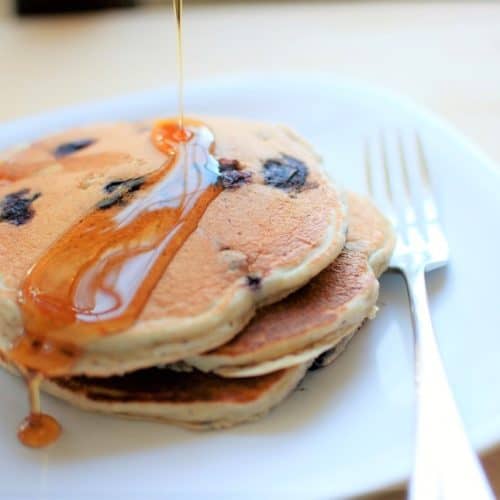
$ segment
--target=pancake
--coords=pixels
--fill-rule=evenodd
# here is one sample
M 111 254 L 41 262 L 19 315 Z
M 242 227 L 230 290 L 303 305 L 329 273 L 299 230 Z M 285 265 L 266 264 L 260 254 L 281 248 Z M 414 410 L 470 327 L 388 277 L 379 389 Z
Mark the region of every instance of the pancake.
M 108 376 L 181 360 L 224 344 L 236 335 L 253 316 L 257 307 L 277 301 L 305 284 L 335 259 L 345 245 L 346 215 L 342 196 L 321 170 L 321 161 L 308 144 L 286 127 L 228 119 L 204 118 L 215 136 L 215 157 L 222 161 L 237 162 L 241 182 L 230 183 L 210 205 L 193 231 L 166 270 L 134 325 L 130 329 L 106 336 L 94 335 L 86 345 L 84 352 L 67 372 L 76 375 Z M 7 155 L 0 165 L 0 336 L 0 351 L 5 354 L 22 331 L 22 320 L 17 300 L 19 287 L 29 269 L 62 234 L 95 207 L 104 202 L 111 186 L 126 179 L 128 183 L 156 169 L 165 161 L 165 155 L 155 148 L 150 139 L 151 127 L 146 123 L 122 123 L 82 128 L 59 134 Z M 24 213 L 6 210 L 12 200 L 21 203 Z M 140 190 L 132 196 L 142 196 Z
M 315 362 L 321 358 L 324 353 L 333 351 L 337 345 L 343 344 L 345 338 L 351 339 L 360 328 L 364 321 L 360 323 L 343 327 L 337 330 L 315 342 L 310 343 L 304 349 L 292 352 L 276 359 L 272 359 L 251 365 L 232 367 L 222 367 L 215 373 L 227 379 L 241 379 L 247 377 L 258 377 L 291 367 L 297 366 L 303 364 L 310 364 L 314 361 L 315 368 L 319 368 L 328 365 L 324 362 L 321 366 Z
M 288 396 L 295 388 L 307 371 L 308 365 L 304 364 L 286 370 L 282 370 L 265 376 L 241 379 L 225 379 L 213 374 L 206 374 L 198 371 L 184 372 L 176 372 L 168 369 L 152 368 L 144 369 L 121 376 L 101 378 L 76 377 L 64 379 L 44 380 L 42 387 L 44 391 L 85 410 L 138 419 L 159 421 L 198 430 L 224 428 L 248 421 L 254 420 L 262 416 Z
M 204 371 L 212 371 L 225 377 L 240 377 L 260 375 L 313 360 L 355 333 L 367 317 L 374 317 L 378 295 L 378 277 L 387 267 L 395 240 L 390 224 L 370 201 L 353 194 L 348 194 L 349 227 L 346 245 L 339 257 L 306 286 L 280 302 L 260 310 L 247 327 L 230 342 L 210 352 L 188 359 L 188 363 Z

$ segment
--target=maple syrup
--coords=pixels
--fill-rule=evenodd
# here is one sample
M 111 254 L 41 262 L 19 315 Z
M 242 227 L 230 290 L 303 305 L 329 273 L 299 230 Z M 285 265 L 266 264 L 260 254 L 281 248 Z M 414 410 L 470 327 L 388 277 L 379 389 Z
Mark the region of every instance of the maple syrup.
M 178 251 L 197 226 L 207 207 L 220 193 L 218 162 L 213 156 L 214 138 L 210 130 L 200 122 L 185 119 L 183 97 L 182 0 L 173 0 L 177 31 L 179 91 L 179 113 L 177 118 L 157 122 L 152 130 L 151 139 L 154 145 L 165 154 L 165 162 L 160 168 L 140 178 L 117 182 L 109 190 L 113 193 L 117 189 L 120 197 L 106 199 L 66 232 L 31 268 L 21 286 L 18 301 L 23 317 L 24 331 L 8 353 L 10 360 L 24 373 L 29 386 L 31 413 L 20 425 L 18 435 L 23 444 L 34 447 L 44 446 L 56 440 L 60 432 L 60 426 L 53 418 L 40 412 L 39 389 L 41 378 L 68 375 L 88 343 L 99 337 L 115 334 L 130 328 L 139 316 L 155 286 Z
M 212 133 L 202 124 L 191 121 L 187 122 L 188 128 L 180 131 L 176 119 L 160 121 L 153 128 L 151 137 L 154 144 L 166 154 L 166 160 L 161 168 L 144 177 L 139 189 L 125 206 L 118 204 L 102 209 L 96 208 L 67 231 L 31 268 L 20 288 L 19 305 L 23 315 L 24 332 L 10 352 L 10 358 L 14 363 L 51 377 L 67 374 L 86 344 L 96 338 L 126 330 L 135 322 L 167 266 L 197 225 L 206 208 L 222 189 L 218 183 L 218 163 L 210 154 L 214 141 Z
M 178 113 L 179 129 L 184 130 L 184 68 L 183 45 L 183 26 L 182 22 L 183 18 L 183 0 L 173 0 L 173 8 L 176 26 L 176 32 L 177 64 L 178 86 Z
M 30 414 L 20 423 L 17 434 L 20 441 L 25 445 L 34 448 L 39 448 L 44 447 L 56 441 L 61 433 L 61 428 L 58 422 L 51 416 L 41 413 L 40 409 L 39 388 L 42 378 L 42 374 L 35 374 L 31 373 L 25 375 L 28 385 L 28 389 L 30 405 Z

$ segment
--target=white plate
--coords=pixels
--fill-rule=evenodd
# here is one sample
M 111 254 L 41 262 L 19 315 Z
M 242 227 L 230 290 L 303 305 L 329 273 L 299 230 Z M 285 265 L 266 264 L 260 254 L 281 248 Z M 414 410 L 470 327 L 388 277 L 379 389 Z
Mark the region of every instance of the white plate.
M 408 477 L 412 460 L 414 412 L 412 374 L 412 347 L 407 306 L 402 281 L 395 275 L 383 277 L 380 315 L 352 343 L 347 352 L 330 368 L 309 375 L 298 391 L 264 420 L 222 432 L 194 433 L 159 424 L 127 421 L 82 412 L 50 398 L 44 398 L 44 408 L 60 420 L 66 430 L 61 440 L 51 449 L 33 452 L 16 443 L 15 427 L 27 409 L 24 384 L 5 373 L 0 375 L 0 494 L 2 498 L 84 499 L 95 493 L 95 498 L 153 499 L 179 495 L 183 498 L 284 497 L 310 498 L 345 497 L 392 485 Z M 381 129 L 420 130 L 432 169 L 437 197 L 452 252 L 451 266 L 429 277 L 433 318 L 449 377 L 473 444 L 482 449 L 500 442 L 500 411 L 498 355 L 500 348 L 497 319 L 499 270 L 496 266 L 500 237 L 500 173 L 484 156 L 448 126 L 399 97 L 324 75 L 301 77 L 291 75 L 279 77 L 245 76 L 195 84 L 187 89 L 187 108 L 196 112 L 232 115 L 287 123 L 299 130 L 324 154 L 333 175 L 354 188 L 362 189 L 362 139 Z M 84 106 L 24 120 L 0 127 L 0 149 L 69 126 L 91 121 L 175 114 L 176 95 L 174 87 Z

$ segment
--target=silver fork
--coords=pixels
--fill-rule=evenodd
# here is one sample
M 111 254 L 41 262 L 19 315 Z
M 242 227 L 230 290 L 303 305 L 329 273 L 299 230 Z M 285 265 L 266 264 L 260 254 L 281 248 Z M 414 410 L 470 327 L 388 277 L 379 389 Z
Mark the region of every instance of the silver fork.
M 408 495 L 411 500 L 458 499 L 476 500 L 494 499 L 494 495 L 488 483 L 477 457 L 469 443 L 446 377 L 432 325 L 427 296 L 425 273 L 446 265 L 449 258 L 448 245 L 439 223 L 437 210 L 431 191 L 428 166 L 421 140 L 416 133 L 411 155 L 401 134 L 380 135 L 377 151 L 367 141 L 365 153 L 366 180 L 371 196 L 385 212 L 394 225 L 397 236 L 396 246 L 389 268 L 402 274 L 408 290 L 414 336 L 417 410 L 415 460 Z M 393 147 L 389 150 L 389 136 Z M 410 160 L 415 169 L 409 169 Z

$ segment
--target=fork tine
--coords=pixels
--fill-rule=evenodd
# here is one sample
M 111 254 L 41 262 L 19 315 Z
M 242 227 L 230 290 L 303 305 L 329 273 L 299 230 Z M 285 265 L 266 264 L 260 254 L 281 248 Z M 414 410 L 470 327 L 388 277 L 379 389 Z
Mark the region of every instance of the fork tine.
M 382 130 L 379 137 L 381 150 L 382 164 L 384 176 L 384 184 L 387 196 L 393 208 L 395 207 L 395 201 L 391 181 L 390 169 L 389 164 L 387 152 L 386 143 Z
M 376 169 L 374 166 L 373 155 L 373 151 L 370 147 L 370 141 L 367 139 L 365 143 L 365 149 L 364 153 L 365 163 L 365 178 L 368 191 L 373 200 L 381 207 L 393 226 L 396 227 L 398 222 L 395 209 L 387 164 L 387 160 L 383 146 L 381 146 L 382 154 L 382 165 L 381 169 L 383 184 L 383 193 L 377 193 L 375 186 L 375 174 Z
M 369 140 L 365 138 L 364 149 L 364 157 L 365 177 L 365 181 L 368 192 L 371 197 L 375 198 L 371 165 L 370 152 Z
M 423 205 L 424 216 L 427 222 L 437 222 L 438 214 L 435 202 L 433 197 L 430 178 L 430 173 L 427 159 L 424 151 L 422 142 L 419 134 L 415 131 L 415 136 L 419 168 L 422 181 L 422 188 L 424 196 Z
M 402 135 L 399 131 L 397 134 L 397 145 L 399 160 L 399 166 L 402 180 L 404 195 L 403 208 L 405 225 L 404 230 L 406 239 L 410 246 L 414 250 L 421 250 L 425 245 L 423 238 L 422 228 L 422 222 L 419 218 L 417 212 L 418 208 L 419 196 L 412 187 L 407 158 L 403 141 Z
M 422 266 L 427 270 L 435 269 L 446 264 L 449 258 L 449 251 L 447 241 L 437 218 L 437 212 L 431 192 L 429 169 L 420 138 L 417 136 L 418 155 L 414 146 L 407 150 L 405 146 L 410 146 L 404 135 L 399 130 L 387 136 L 382 129 L 378 135 L 364 142 L 364 163 L 366 182 L 369 193 L 393 225 L 396 232 L 396 247 L 391 260 L 391 267 L 403 272 L 410 266 Z M 416 162 L 415 169 L 409 170 Z
M 413 225 L 417 223 L 417 215 L 413 205 L 414 201 L 413 200 L 414 196 L 412 190 L 409 171 L 405 153 L 403 141 L 401 133 L 397 133 L 397 139 L 399 162 L 404 189 L 404 207 L 405 221 L 407 225 Z
M 381 134 L 380 139 L 382 151 L 383 164 L 387 188 L 387 192 L 391 199 L 393 208 L 399 215 L 399 227 L 395 227 L 398 231 L 403 244 L 414 250 L 420 250 L 425 246 L 418 225 L 418 220 L 417 213 L 414 207 L 414 199 L 406 157 L 402 140 L 400 133 L 394 135 L 395 141 L 391 150 L 395 155 L 389 160 L 387 144 L 387 137 Z
M 433 250 L 433 254 L 437 263 L 446 261 L 449 257 L 449 249 L 447 241 L 438 218 L 438 211 L 434 199 L 430 179 L 429 166 L 419 134 L 415 133 L 418 161 L 421 179 L 422 201 L 422 208 L 425 225 L 425 230 L 427 238 L 431 245 Z

